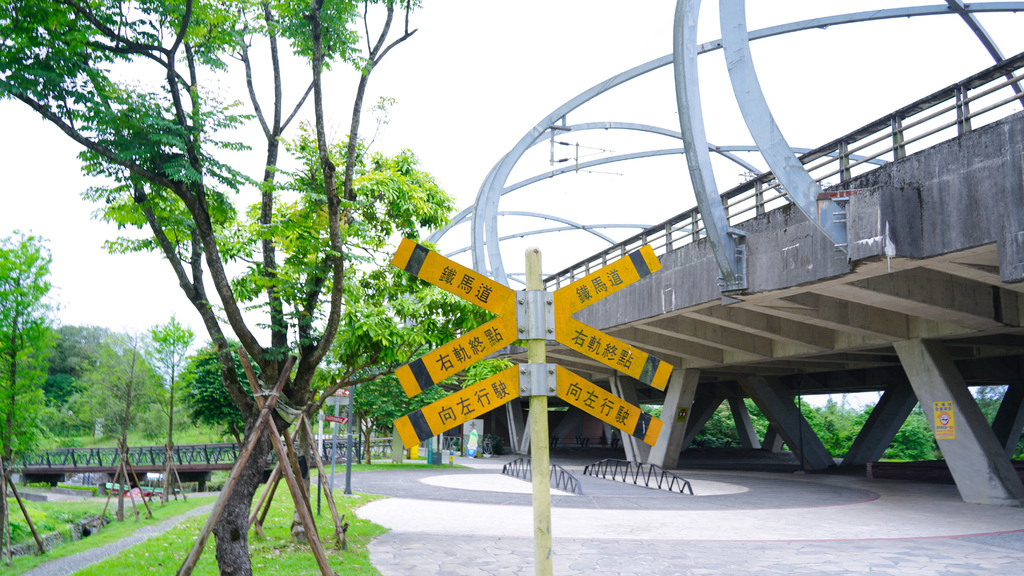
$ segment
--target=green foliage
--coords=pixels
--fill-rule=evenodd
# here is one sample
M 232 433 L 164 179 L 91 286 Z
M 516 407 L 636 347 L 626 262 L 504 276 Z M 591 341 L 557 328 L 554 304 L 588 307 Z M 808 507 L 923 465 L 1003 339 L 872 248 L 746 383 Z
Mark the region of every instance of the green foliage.
M 110 335 L 110 331 L 105 328 L 94 327 L 60 326 L 52 336 L 53 342 L 44 390 L 48 405 L 64 406 L 70 397 L 84 390 L 83 376 L 99 363 L 99 351 L 103 343 Z
M 209 343 L 189 358 L 181 374 L 182 399 L 194 424 L 214 427 L 220 430 L 222 435 L 229 435 L 235 440 L 241 437 L 244 430 L 244 419 L 224 387 L 221 375 L 221 366 L 216 348 Z M 246 380 L 245 373 L 234 347 L 232 349 L 237 377 L 242 381 Z
M 915 461 L 936 459 L 939 454 L 933 432 L 919 404 L 911 413 L 895 436 L 891 444 L 884 454 L 885 459 Z
M 88 422 L 102 417 L 104 435 L 125 439 L 136 426 L 141 416 L 155 403 L 161 402 L 166 391 L 161 387 L 159 375 L 149 362 L 144 352 L 145 342 L 142 337 L 128 334 L 112 334 L 100 350 L 99 362 L 96 368 L 87 373 L 85 379 L 87 390 L 73 398 L 73 403 L 84 411 L 80 416 Z
M 39 444 L 44 436 L 41 420 L 43 401 L 42 387 L 46 377 L 45 364 L 49 346 L 51 307 L 47 299 L 51 286 L 49 278 L 50 255 L 43 240 L 17 233 L 13 236 L 0 239 L 0 425 L 0 439 L 5 459 L 30 450 Z

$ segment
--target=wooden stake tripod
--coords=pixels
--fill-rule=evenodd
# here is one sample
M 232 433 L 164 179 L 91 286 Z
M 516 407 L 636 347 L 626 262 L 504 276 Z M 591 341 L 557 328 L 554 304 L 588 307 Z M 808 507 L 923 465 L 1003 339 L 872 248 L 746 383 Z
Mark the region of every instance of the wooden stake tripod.
M 189 576 L 195 568 L 208 538 L 237 482 L 240 471 L 245 465 L 265 429 L 269 427 L 270 437 L 279 459 L 279 467 L 284 475 L 316 561 L 323 576 L 335 576 L 318 536 L 309 502 L 301 485 L 297 482 L 294 471 L 298 471 L 298 463 L 292 447 L 291 436 L 285 431 L 286 443 L 282 443 L 281 436 L 273 420 L 273 411 L 280 393 L 287 381 L 296 359 L 293 355 L 288 358 L 272 391 L 268 394 L 262 393 L 256 383 L 256 377 L 245 350 L 239 349 L 239 355 L 249 381 L 254 390 L 254 397 L 261 410 L 254 427 L 208 519 L 187 557 L 177 572 L 177 576 Z M 292 466 L 283 465 L 287 460 Z
M 323 463 L 318 451 L 314 448 L 313 453 L 319 474 L 319 484 L 325 490 L 335 529 L 335 548 L 347 551 L 347 543 L 346 536 L 348 524 L 344 522 L 344 515 L 339 516 L 333 496 L 333 487 L 323 482 L 327 477 Z M 262 525 L 270 509 L 274 495 L 281 478 L 280 461 L 274 468 L 263 492 L 249 520 L 249 528 L 254 527 L 261 538 L 265 536 Z M 315 438 L 308 420 L 304 411 L 297 420 L 297 426 L 305 430 L 310 438 Z
M 163 485 L 163 490 L 161 498 L 161 503 L 165 503 L 169 500 L 168 491 L 172 492 L 175 500 L 177 500 L 178 491 L 181 493 L 183 500 L 187 502 L 187 498 L 174 461 L 174 446 L 169 443 L 165 445 L 165 460 L 164 467 L 162 471 L 164 480 Z M 173 472 L 174 481 L 172 483 L 170 475 Z M 174 482 L 177 482 L 177 492 L 174 488 Z
M 126 485 L 128 494 L 131 500 L 133 510 L 137 523 L 139 520 L 139 513 L 131 487 L 131 482 L 130 478 L 134 478 L 136 486 L 142 486 L 129 460 L 128 451 L 128 446 L 123 440 L 119 440 L 118 445 L 120 453 L 119 461 L 113 481 L 112 485 L 119 493 L 119 499 L 123 499 L 123 495 Z M 106 501 L 101 517 L 104 518 L 113 492 L 109 490 Z M 140 499 L 146 508 L 148 518 L 152 518 L 152 513 L 145 498 L 140 495 Z M 123 517 L 118 519 L 123 522 Z M 129 469 L 132 473 L 129 477 Z

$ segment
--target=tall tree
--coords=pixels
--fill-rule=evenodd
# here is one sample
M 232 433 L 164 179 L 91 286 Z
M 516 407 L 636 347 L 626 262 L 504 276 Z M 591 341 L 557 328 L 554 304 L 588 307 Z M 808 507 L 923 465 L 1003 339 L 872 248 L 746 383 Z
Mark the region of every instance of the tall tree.
M 48 350 L 51 307 L 47 300 L 51 285 L 49 278 L 50 255 L 43 241 L 36 237 L 18 234 L 0 240 L 0 395 L 0 412 L 3 418 L 3 426 L 0 430 L 4 462 L 10 462 L 13 456 L 33 447 L 40 438 L 39 414 L 43 404 L 42 384 L 45 378 L 45 360 Z
M 351 234 L 359 231 L 352 205 L 364 193 L 358 173 L 360 121 L 369 78 L 395 46 L 412 36 L 408 21 L 415 0 L 285 2 L 190 0 L 169 3 L 158 0 L 91 2 L 84 0 L 7 0 L 0 4 L 0 96 L 19 100 L 83 146 L 87 172 L 112 178 L 115 185 L 90 191 L 89 197 L 103 204 L 104 216 L 124 226 L 148 227 L 147 239 L 122 239 L 110 244 L 111 250 L 156 250 L 169 262 L 186 297 L 197 310 L 221 357 L 223 384 L 245 418 L 247 434 L 259 411 L 237 378 L 221 317 L 259 367 L 267 384 L 276 381 L 290 351 L 300 357 L 284 393 L 299 408 L 310 404 L 312 377 L 336 337 L 344 303 L 346 262 L 353 255 L 346 245 Z M 290 249 L 272 229 L 281 200 L 275 183 L 281 134 L 309 92 L 314 95 L 314 132 L 324 184 L 317 201 L 329 248 L 317 254 L 302 252 L 307 264 L 301 276 L 282 276 L 280 266 Z M 223 150 L 245 151 L 244 145 L 219 139 L 226 129 L 237 127 L 247 119 L 209 90 L 226 71 L 232 56 L 242 61 L 253 114 L 266 136 L 265 166 L 252 221 L 240 222 L 232 196 L 249 182 L 226 162 Z M 248 512 L 271 442 L 265 437 L 260 440 L 214 528 L 221 571 L 251 575 L 247 543 Z M 323 73 L 336 62 L 354 63 L 358 76 L 340 187 L 328 146 Z M 259 341 L 228 273 L 230 262 L 247 257 L 259 271 L 268 315 L 261 322 L 270 329 L 269 341 Z M 287 107 L 279 43 L 283 38 L 309 65 L 312 84 Z M 273 88 L 269 106 L 256 95 L 251 50 L 265 44 Z M 239 253 L 239 235 L 258 238 L 256 254 Z M 404 27 L 393 35 L 396 12 L 404 12 Z M 431 225 L 430 218 L 418 218 L 418 226 Z M 380 23 L 377 32 L 371 33 L 371 21 Z M 355 32 L 361 23 L 365 39 Z
M 7 487 L 10 480 L 10 464 L 15 456 L 35 446 L 41 435 L 40 415 L 43 404 L 42 384 L 45 377 L 45 369 L 41 366 L 46 354 L 51 310 L 46 298 L 51 288 L 49 277 L 50 254 L 41 239 L 20 234 L 0 239 L 0 412 L 4 420 L 1 428 L 2 456 L 0 460 L 0 515 L 2 520 L 7 563 L 10 564 L 9 510 L 7 504 Z M 26 512 L 26 521 L 33 526 Z
M 151 407 L 154 402 L 158 402 L 163 393 L 159 375 L 147 359 L 145 338 L 132 334 L 113 334 L 105 343 L 100 355 L 99 365 L 86 375 L 87 390 L 83 394 L 83 400 L 92 407 L 92 414 L 103 419 L 104 434 L 117 439 L 119 448 L 124 452 L 129 448 L 128 437 L 135 427 L 141 414 Z M 119 492 L 117 519 L 123 521 L 123 492 Z
M 186 360 L 186 356 L 196 336 L 191 329 L 182 325 L 173 317 L 165 324 L 152 327 L 149 335 L 153 345 L 150 351 L 150 356 L 164 377 L 168 392 L 168 400 L 167 412 L 168 422 L 166 448 L 166 465 L 164 472 L 162 502 L 167 502 L 170 485 L 170 471 L 171 453 L 174 447 L 173 436 L 174 426 L 175 394 L 178 383 L 177 378 Z

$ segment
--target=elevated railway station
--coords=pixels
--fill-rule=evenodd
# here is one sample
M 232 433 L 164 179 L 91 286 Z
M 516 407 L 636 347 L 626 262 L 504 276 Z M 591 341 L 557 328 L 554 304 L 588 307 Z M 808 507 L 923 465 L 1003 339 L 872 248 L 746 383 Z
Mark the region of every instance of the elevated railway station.
M 815 149 L 795 150 L 782 141 L 749 62 L 748 35 L 741 15 L 723 10 L 723 40 L 694 46 L 687 11 L 699 9 L 699 2 L 678 2 L 674 54 L 618 75 L 555 110 L 524 137 L 488 175 L 475 205 L 455 219 L 472 220 L 473 259 L 476 270 L 507 279 L 497 242 L 497 198 L 555 172 L 509 185 L 508 174 L 526 149 L 543 142 L 548 132 L 593 128 L 599 122 L 572 126 L 565 116 L 602 89 L 660 66 L 674 65 L 684 151 L 698 206 L 545 278 L 547 290 L 559 289 L 649 244 L 656 251 L 662 270 L 577 313 L 575 319 L 670 362 L 676 372 L 662 393 L 568 348 L 549 342 L 546 357 L 636 405 L 662 405 L 665 425 L 653 449 L 626 435 L 622 445 L 626 458 L 672 468 L 717 407 L 728 401 L 744 447 L 778 450 L 784 443 L 808 471 L 860 466 L 879 459 L 916 404 L 920 403 L 962 498 L 967 502 L 1017 506 L 1024 504 L 1024 484 L 1010 459 L 1024 429 L 1024 298 L 1024 118 L 1021 85 L 1024 54 L 1007 58 L 992 51 L 996 64 Z M 698 52 L 724 48 L 736 96 L 750 132 L 771 168 L 719 195 L 707 156 L 732 151 L 708 143 L 704 134 L 693 62 Z M 845 459 L 834 460 L 801 415 L 794 401 L 797 396 L 875 392 L 881 397 Z M 515 402 L 491 425 L 506 432 L 518 451 L 529 443 L 523 408 Z M 1006 386 L 996 420 L 989 424 L 969 390 L 978 385 Z M 572 408 L 555 426 L 554 437 L 581 437 L 586 415 Z M 766 437 L 757 437 L 742 399 L 751 398 L 771 424 Z M 525 363 L 525 350 L 507 348 L 502 356 Z M 817 20 L 791 25 L 805 30 Z

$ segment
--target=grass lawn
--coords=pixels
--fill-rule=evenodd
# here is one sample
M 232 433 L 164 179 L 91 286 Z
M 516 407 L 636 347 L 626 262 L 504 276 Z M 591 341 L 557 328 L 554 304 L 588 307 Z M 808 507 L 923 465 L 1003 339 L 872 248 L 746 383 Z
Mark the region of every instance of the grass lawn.
M 291 543 L 290 530 L 293 508 L 286 489 L 279 488 L 264 527 L 266 538 L 261 540 L 253 529 L 248 535 L 253 571 L 261 575 L 302 575 L 319 576 L 320 572 L 308 546 L 298 546 Z M 150 539 L 120 554 L 76 572 L 76 576 L 109 576 L 113 574 L 172 574 L 178 569 L 188 553 L 207 516 L 203 515 L 186 521 L 161 535 Z M 381 497 L 358 494 L 347 498 L 339 494 L 336 499 L 339 514 L 345 514 L 345 520 L 349 522 L 347 551 L 333 550 L 333 522 L 327 506 L 323 506 L 321 516 L 313 515 L 333 569 L 341 575 L 365 576 L 380 575 L 379 571 L 370 563 L 367 547 L 372 538 L 385 532 L 384 528 L 355 517 L 353 509 Z M 212 536 L 193 574 L 197 576 L 217 576 L 218 572 Z M 260 496 L 257 492 L 254 504 Z
M 11 575 L 23 573 L 50 559 L 63 557 L 108 544 L 129 536 L 142 527 L 155 525 L 169 518 L 180 515 L 196 507 L 212 503 L 215 497 L 189 498 L 187 502 L 181 499 L 176 502 L 172 500 L 165 507 L 156 502 L 149 504 L 154 517 L 147 520 L 144 507 L 140 504 L 140 522 L 136 522 L 131 511 L 130 500 L 126 501 L 126 521 L 122 523 L 113 522 L 104 527 L 100 532 L 76 542 L 66 544 L 48 552 L 45 556 L 23 556 L 13 558 L 12 566 L 8 567 L 5 562 L 0 562 L 0 575 Z M 78 501 L 60 502 L 25 502 L 33 521 L 42 533 L 64 528 L 62 520 L 97 515 L 101 512 L 106 501 L 105 496 Z M 11 522 L 24 524 L 24 519 L 15 499 L 10 498 Z M 116 501 L 112 498 L 107 513 L 108 518 L 113 518 Z M 29 533 L 26 538 L 17 542 L 33 541 Z M 42 529 L 44 524 L 51 525 L 49 529 Z

